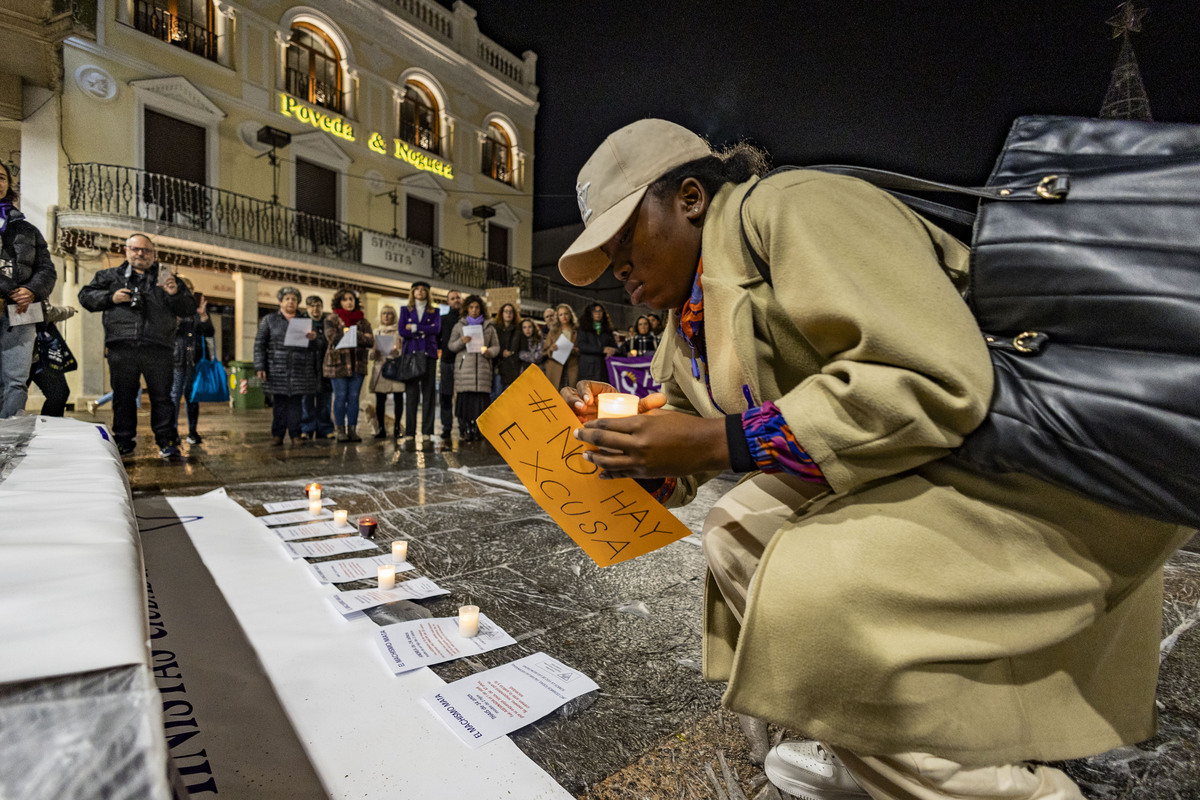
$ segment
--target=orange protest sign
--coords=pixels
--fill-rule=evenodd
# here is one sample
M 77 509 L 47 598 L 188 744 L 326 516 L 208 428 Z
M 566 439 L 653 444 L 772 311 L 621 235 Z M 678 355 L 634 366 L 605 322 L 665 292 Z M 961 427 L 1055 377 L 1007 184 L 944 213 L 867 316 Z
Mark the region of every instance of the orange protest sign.
M 572 436 L 581 423 L 540 369 L 529 368 L 478 418 L 478 429 L 500 453 L 536 501 L 573 540 L 601 567 L 613 565 L 652 551 L 688 535 L 691 531 L 632 479 L 599 480 L 597 466 L 582 457 L 584 452 L 596 449 Z

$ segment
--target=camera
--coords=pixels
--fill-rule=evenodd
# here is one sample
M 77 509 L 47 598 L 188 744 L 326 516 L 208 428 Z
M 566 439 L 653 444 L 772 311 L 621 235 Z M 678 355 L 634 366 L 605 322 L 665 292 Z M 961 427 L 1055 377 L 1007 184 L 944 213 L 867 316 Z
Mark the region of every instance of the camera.
M 129 306 L 131 310 L 140 310 L 143 305 L 142 289 L 137 286 L 129 287 L 130 297 Z

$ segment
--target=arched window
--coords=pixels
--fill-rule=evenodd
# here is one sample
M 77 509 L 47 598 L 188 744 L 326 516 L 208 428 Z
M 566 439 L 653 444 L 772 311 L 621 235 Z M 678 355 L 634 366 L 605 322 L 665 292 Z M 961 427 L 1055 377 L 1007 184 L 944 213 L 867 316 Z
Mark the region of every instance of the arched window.
M 134 0 L 134 27 L 157 38 L 213 61 L 218 60 L 218 53 L 213 0 Z
M 482 173 L 504 183 L 513 184 L 514 179 L 512 167 L 512 147 L 509 135 L 501 126 L 493 122 L 488 125 L 486 137 L 482 144 L 482 154 L 481 159 Z
M 414 82 L 408 82 L 405 87 L 405 92 L 400 105 L 399 135 L 402 140 L 434 154 L 440 154 L 440 137 L 437 106 L 432 94 L 422 86 Z
M 287 50 L 286 85 L 288 93 L 314 104 L 339 113 L 345 113 L 345 101 L 342 85 L 341 57 L 336 46 L 330 37 L 314 25 L 304 22 L 295 22 Z

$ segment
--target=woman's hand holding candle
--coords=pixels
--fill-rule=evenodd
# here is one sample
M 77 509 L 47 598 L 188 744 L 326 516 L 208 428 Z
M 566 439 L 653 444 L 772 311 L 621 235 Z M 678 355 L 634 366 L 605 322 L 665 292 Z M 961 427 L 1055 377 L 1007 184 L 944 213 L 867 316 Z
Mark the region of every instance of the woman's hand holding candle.
M 598 397 L 604 393 L 617 393 L 617 389 L 609 383 L 584 380 L 577 383 L 576 387 L 566 387 L 561 390 L 561 395 L 581 422 L 585 423 L 597 419 L 598 413 Z M 643 414 L 666 405 L 666 396 L 660 393 L 655 393 L 640 399 L 637 413 Z
M 683 413 L 659 409 L 624 418 L 592 420 L 574 432 L 576 438 L 609 452 L 589 451 L 582 457 L 600 467 L 599 478 L 661 478 L 730 469 L 730 461 L 724 418 L 706 419 Z

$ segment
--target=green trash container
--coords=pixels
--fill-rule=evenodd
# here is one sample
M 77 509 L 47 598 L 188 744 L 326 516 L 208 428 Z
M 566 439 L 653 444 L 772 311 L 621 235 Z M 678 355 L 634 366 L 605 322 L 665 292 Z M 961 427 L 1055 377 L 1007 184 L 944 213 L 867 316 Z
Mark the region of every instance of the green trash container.
M 265 399 L 261 381 L 256 375 L 253 362 L 239 361 L 230 361 L 230 392 L 233 408 L 242 410 L 261 409 L 265 407 Z

